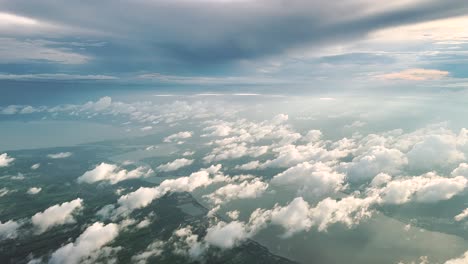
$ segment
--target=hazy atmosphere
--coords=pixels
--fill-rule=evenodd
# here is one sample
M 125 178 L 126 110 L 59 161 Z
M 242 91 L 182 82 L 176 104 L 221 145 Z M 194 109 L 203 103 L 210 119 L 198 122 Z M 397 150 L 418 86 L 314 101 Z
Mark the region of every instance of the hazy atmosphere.
M 403 264 L 468 264 L 468 2 L 460 0 L 333 1 L 299 0 L 157 0 L 111 1 L 0 0 L 0 263 L 90 263 L 206 263 Z

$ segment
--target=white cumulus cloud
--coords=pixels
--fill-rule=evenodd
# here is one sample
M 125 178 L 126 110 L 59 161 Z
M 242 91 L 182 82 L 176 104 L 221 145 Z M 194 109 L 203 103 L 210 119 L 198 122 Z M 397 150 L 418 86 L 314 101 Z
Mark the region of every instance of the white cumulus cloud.
M 125 169 L 120 169 L 117 165 L 109 164 L 102 162 L 93 169 L 86 172 L 76 180 L 80 183 L 86 182 L 87 183 L 92 183 L 102 181 L 107 181 L 113 184 L 126 180 L 130 179 L 134 179 L 143 177 L 147 177 L 153 174 L 153 170 L 152 169 L 141 166 L 129 171 Z
M 85 259 L 93 255 L 98 254 L 99 249 L 116 238 L 119 232 L 119 229 L 117 224 L 112 223 L 105 225 L 99 222 L 97 222 L 90 226 L 73 242 L 65 245 L 55 251 L 51 256 L 49 263 L 52 264 L 60 264 L 64 263 L 71 264 L 76 264 L 81 263 Z
M 16 159 L 11 157 L 6 153 L 2 153 L 4 154 L 0 154 L 0 167 L 6 167 L 10 165 L 10 164 Z
M 171 162 L 166 163 L 159 166 L 157 168 L 158 171 L 167 172 L 174 171 L 179 169 L 183 167 L 191 165 L 194 161 L 194 160 L 187 159 L 185 158 L 180 158 L 182 159 L 177 159 Z
M 192 137 L 193 133 L 194 132 L 188 131 L 184 131 L 173 134 L 165 138 L 164 137 L 164 142 L 171 142 L 182 139 L 186 139 Z
M 80 210 L 83 206 L 82 203 L 82 199 L 78 198 L 77 199 L 52 206 L 46 209 L 45 211 L 37 213 L 31 218 L 32 223 L 36 228 L 38 233 L 42 233 L 55 226 L 66 224 L 74 223 L 75 221 L 73 214 L 76 210 Z

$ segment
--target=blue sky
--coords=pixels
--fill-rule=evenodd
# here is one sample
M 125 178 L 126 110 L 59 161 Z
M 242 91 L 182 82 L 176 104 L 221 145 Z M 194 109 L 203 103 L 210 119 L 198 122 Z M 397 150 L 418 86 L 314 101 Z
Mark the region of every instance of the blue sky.
M 418 87 L 442 89 L 459 89 L 465 87 L 468 73 L 466 64 L 468 43 L 468 2 L 461 0 L 399 0 L 390 2 L 362 0 L 324 1 L 240 0 L 181 0 L 98 1 L 63 2 L 50 0 L 35 1 L 19 0 L 0 0 L 0 83 L 11 85 L 11 81 L 27 81 L 82 82 L 97 81 L 101 82 L 158 85 L 238 86 L 299 87 L 306 90 L 312 86 L 327 89 L 332 87 L 341 89 L 382 87 L 403 89 Z

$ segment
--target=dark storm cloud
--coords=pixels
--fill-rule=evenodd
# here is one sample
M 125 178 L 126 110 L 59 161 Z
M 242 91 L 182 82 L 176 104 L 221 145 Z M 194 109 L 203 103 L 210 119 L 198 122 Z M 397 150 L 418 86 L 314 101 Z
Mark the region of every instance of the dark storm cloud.
M 120 63 L 121 70 L 159 70 L 166 66 L 175 69 L 184 65 L 216 65 L 243 59 L 254 59 L 272 55 L 281 54 L 290 49 L 346 42 L 365 37 L 369 32 L 387 27 L 467 14 L 468 2 L 464 0 L 453 0 L 397 1 L 392 2 L 402 4 L 389 4 L 385 1 L 351 0 L 338 1 L 272 0 L 260 0 L 256 1 L 242 0 L 233 1 L 193 0 L 151 1 L 147 0 L 125 1 L 69 1 L 47 0 L 40 1 L 20 0 L 11 1 L 0 0 L 0 10 L 57 25 L 61 28 L 60 37 L 85 38 L 106 41 L 109 45 L 88 50 L 96 59 L 95 63 L 101 67 L 107 65 L 115 68 Z

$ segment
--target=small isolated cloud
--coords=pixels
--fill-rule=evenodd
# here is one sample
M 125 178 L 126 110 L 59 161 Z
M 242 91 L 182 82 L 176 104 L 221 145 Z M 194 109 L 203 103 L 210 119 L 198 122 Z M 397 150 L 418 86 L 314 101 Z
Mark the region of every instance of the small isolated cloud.
M 235 168 L 235 169 L 244 170 L 252 170 L 256 169 L 260 167 L 260 162 L 258 161 L 252 161 L 241 165 L 237 165 Z
M 7 155 L 9 154 L 5 153 L 2 153 L 4 154 L 0 154 L 0 167 L 6 167 L 10 165 L 15 159 Z
M 403 80 L 418 81 L 433 80 L 437 80 L 448 76 L 450 73 L 446 71 L 432 69 L 412 68 L 414 69 L 409 69 L 398 72 L 389 73 L 385 74 L 379 75 L 377 77 L 384 80 Z
M 22 225 L 17 222 L 10 220 L 4 223 L 3 224 L 0 220 L 0 240 L 7 239 L 12 239 L 17 237 L 17 232 L 18 228 Z
M 52 159 L 60 159 L 67 158 L 73 155 L 72 154 L 71 152 L 59 152 L 61 153 L 49 154 L 46 156 Z
M 467 218 L 468 216 L 468 208 L 467 208 L 464 210 L 459 214 L 454 217 L 455 220 L 459 222 L 459 221 L 463 221 L 462 220 Z
M 132 257 L 132 263 L 140 264 L 144 264 L 148 263 L 148 259 L 152 257 L 160 256 L 163 252 L 164 242 L 162 241 L 156 240 L 156 241 L 148 245 L 145 251 L 141 252 L 138 254 Z
M 173 134 L 165 138 L 164 137 L 164 142 L 172 142 L 180 139 L 184 139 L 192 137 L 193 133 L 193 132 L 188 131 L 184 131 L 182 132 L 178 132 L 180 133 Z
M 232 211 L 226 212 L 226 215 L 233 220 L 237 220 L 239 218 L 240 212 L 239 210 L 236 210 Z
M 78 198 L 69 202 L 65 202 L 59 205 L 55 205 L 48 208 L 45 211 L 37 213 L 31 218 L 32 223 L 37 229 L 37 233 L 42 233 L 55 226 L 60 225 L 74 223 L 75 221 L 73 214 L 75 211 L 80 209 L 83 207 L 82 203 L 83 199 Z
M 186 158 L 180 158 L 182 159 L 177 159 L 171 162 L 166 163 L 159 166 L 157 168 L 158 171 L 167 172 L 174 171 L 186 166 L 188 166 L 192 164 L 194 160 L 184 159 Z
M 108 164 L 103 162 L 95 167 L 94 169 L 87 171 L 81 176 L 77 179 L 78 183 L 92 183 L 102 181 L 109 181 L 112 185 L 124 180 L 133 179 L 150 176 L 154 171 L 150 168 L 146 168 L 141 166 L 129 171 L 125 169 L 121 169 L 116 165 L 112 164 Z
M 348 125 L 343 126 L 348 129 L 359 128 L 363 127 L 368 123 L 358 120 Z
M 9 192 L 10 194 L 10 190 L 4 187 L 5 188 L 1 188 L 0 191 L 0 197 L 2 197 L 8 194 Z
M 38 187 L 30 187 L 32 188 L 28 189 L 27 193 L 32 195 L 39 194 L 37 193 L 41 192 L 42 188 Z
M 195 154 L 195 152 L 193 151 L 187 151 L 183 153 L 182 156 L 191 156 Z
M 85 259 L 93 256 L 99 254 L 99 249 L 116 238 L 119 232 L 119 229 L 117 224 L 112 223 L 105 225 L 99 222 L 97 222 L 90 226 L 77 238 L 75 242 L 67 244 L 55 251 L 52 255 L 49 261 L 50 264 L 57 264 L 61 263 L 76 264 L 81 263 Z

